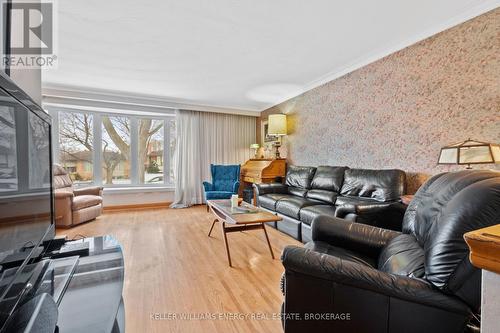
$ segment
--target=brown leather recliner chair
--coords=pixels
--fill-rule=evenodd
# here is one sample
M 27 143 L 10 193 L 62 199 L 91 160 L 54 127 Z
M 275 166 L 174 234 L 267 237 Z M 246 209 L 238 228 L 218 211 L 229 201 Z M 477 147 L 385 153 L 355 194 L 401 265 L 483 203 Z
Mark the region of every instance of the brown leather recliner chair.
M 102 212 L 102 187 L 90 187 L 79 189 L 74 189 L 72 181 L 66 171 L 62 166 L 55 164 L 54 169 L 55 203 L 55 215 L 57 227 L 71 227 L 81 223 L 96 219 Z

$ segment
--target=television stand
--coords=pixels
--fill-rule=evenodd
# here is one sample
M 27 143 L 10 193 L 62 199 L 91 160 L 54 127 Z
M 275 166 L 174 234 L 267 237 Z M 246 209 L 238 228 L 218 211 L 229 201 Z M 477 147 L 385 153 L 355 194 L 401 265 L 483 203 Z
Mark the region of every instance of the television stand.
M 86 238 L 82 241 L 89 243 L 89 255 L 80 257 L 77 266 L 58 307 L 59 314 L 57 324 L 60 333 L 70 332 L 74 333 L 103 332 L 125 332 L 124 306 L 122 294 L 124 279 L 124 262 L 122 250 L 118 241 L 113 236 L 101 236 L 99 237 Z

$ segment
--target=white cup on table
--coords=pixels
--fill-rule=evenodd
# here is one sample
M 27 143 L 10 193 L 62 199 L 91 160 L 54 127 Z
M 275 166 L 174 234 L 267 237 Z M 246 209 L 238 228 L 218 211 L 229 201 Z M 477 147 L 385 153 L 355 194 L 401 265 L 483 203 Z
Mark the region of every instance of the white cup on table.
M 231 197 L 231 207 L 233 208 L 238 207 L 238 196 L 237 194 L 233 194 Z

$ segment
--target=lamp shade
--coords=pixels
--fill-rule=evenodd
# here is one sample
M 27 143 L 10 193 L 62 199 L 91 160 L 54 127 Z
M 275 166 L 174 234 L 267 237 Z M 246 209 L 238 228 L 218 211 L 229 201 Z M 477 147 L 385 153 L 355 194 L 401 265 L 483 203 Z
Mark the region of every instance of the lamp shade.
M 441 148 L 438 164 L 477 164 L 500 163 L 500 146 L 497 144 L 482 142 L 469 139 L 468 140 L 452 144 Z
M 287 135 L 287 126 L 286 115 L 282 114 L 273 114 L 268 116 L 268 134 L 278 136 Z
M 257 143 L 254 143 L 250 145 L 250 148 L 253 149 L 259 149 L 260 147 L 261 146 Z

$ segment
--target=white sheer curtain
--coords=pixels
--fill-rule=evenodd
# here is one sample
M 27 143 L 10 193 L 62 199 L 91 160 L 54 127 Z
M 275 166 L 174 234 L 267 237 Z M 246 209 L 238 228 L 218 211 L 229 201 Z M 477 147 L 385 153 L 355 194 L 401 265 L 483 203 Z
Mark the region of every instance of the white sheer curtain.
M 210 170 L 210 164 L 241 164 L 251 157 L 250 144 L 256 143 L 256 117 L 182 110 L 178 110 L 176 114 L 176 122 L 177 144 L 174 161 L 175 169 L 175 198 L 171 208 L 183 208 L 203 203 L 203 190 L 202 181 L 211 179 Z

